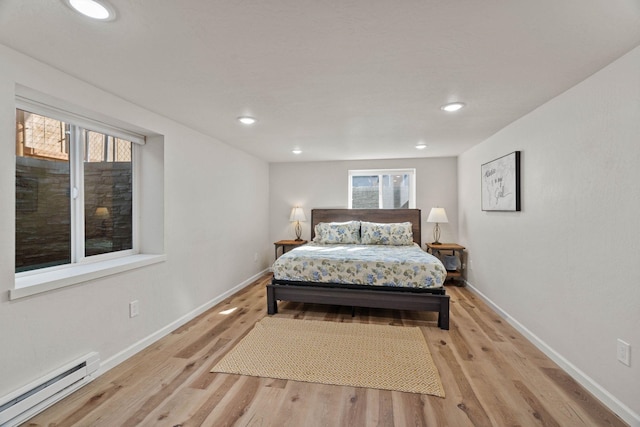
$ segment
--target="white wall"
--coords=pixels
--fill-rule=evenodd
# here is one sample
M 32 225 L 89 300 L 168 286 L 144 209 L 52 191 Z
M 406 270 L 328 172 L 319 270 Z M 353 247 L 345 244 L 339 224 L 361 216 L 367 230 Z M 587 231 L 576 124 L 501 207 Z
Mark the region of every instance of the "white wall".
M 640 47 L 627 55 L 458 157 L 460 242 L 467 246 L 472 268 L 468 272 L 468 281 L 513 320 L 568 370 L 635 426 L 640 424 L 640 261 L 640 112 Z M 480 202 L 480 165 L 515 150 L 522 151 L 522 211 L 518 213 L 500 213 L 482 212 Z M 616 341 L 619 337 L 633 345 L 631 368 L 616 361 Z
M 450 223 L 441 225 L 441 242 L 455 242 L 457 238 L 458 219 L 457 214 L 457 158 L 442 158 L 320 162 L 272 163 L 270 167 L 270 238 L 272 242 L 284 239 L 295 239 L 295 233 L 289 219 L 291 208 L 297 205 L 303 207 L 308 221 L 302 224 L 303 233 L 301 238 L 309 240 L 310 236 L 310 213 L 312 208 L 348 208 L 348 170 L 353 169 L 383 169 L 416 168 L 416 207 L 422 210 L 422 243 L 432 242 L 432 231 L 434 225 L 426 222 L 430 209 L 436 206 L 445 207 Z
M 268 230 L 268 186 L 269 168 L 267 163 L 163 117 L 154 114 L 0 45 L 0 197 L 0 361 L 0 398 L 43 374 L 91 351 L 97 351 L 108 367 L 127 355 L 127 348 L 154 335 L 184 318 L 267 268 L 272 248 Z M 166 262 L 66 288 L 12 301 L 8 300 L 8 292 L 14 285 L 15 85 L 24 86 L 113 119 L 122 121 L 164 137 L 151 138 L 145 147 L 150 155 L 143 162 L 163 161 L 164 179 L 145 187 L 145 198 L 164 197 L 164 230 L 164 242 L 149 240 L 144 244 L 164 247 L 167 258 Z M 130 300 L 139 300 L 141 316 L 131 319 L 127 315 Z

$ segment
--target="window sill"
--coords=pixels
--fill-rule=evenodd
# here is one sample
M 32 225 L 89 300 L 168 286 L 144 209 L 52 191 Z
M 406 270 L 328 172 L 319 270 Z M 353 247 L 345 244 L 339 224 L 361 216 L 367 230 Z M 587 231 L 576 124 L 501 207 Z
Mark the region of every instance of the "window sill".
M 71 266 L 63 269 L 20 277 L 15 279 L 15 288 L 9 291 L 9 299 L 14 300 L 65 287 L 78 284 L 92 280 L 127 271 L 166 261 L 166 255 L 159 255 L 139 254 L 98 262 Z

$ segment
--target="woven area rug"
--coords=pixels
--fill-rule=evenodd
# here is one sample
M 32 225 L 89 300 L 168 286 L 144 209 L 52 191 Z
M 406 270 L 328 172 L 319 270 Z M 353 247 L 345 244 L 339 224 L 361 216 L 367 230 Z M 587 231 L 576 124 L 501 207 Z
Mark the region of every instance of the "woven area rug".
M 290 380 L 390 390 L 435 395 L 441 397 L 445 396 L 440 378 L 423 335 L 418 327 L 402 327 L 398 326 L 301 320 L 265 317 L 210 371 Z

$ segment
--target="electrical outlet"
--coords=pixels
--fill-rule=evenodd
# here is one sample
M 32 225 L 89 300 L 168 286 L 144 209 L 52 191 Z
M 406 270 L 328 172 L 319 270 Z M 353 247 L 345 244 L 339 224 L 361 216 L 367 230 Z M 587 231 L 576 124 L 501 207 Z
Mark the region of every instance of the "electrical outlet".
M 258 252 L 254 253 L 254 262 L 257 262 L 258 260 L 258 253 L 256 253 Z
M 473 269 L 473 260 L 469 260 L 468 266 L 470 271 L 474 270 Z
M 129 303 L 129 311 L 130 319 L 139 315 L 139 304 L 138 300 L 134 300 Z
M 617 343 L 617 360 L 626 365 L 626 366 L 630 366 L 630 356 L 631 348 L 630 344 L 618 338 Z

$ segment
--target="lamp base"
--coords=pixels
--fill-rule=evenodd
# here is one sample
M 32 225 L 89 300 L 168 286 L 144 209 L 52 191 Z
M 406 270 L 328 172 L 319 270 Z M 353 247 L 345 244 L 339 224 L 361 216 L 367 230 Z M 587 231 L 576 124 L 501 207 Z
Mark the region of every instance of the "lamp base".
M 434 240 L 432 244 L 436 245 L 440 245 L 441 243 L 439 242 L 440 234 L 440 228 L 439 223 L 436 223 L 434 228 L 433 233 Z
M 295 241 L 299 241 L 303 240 L 301 238 L 302 231 L 301 226 L 299 221 L 296 221 L 295 226 L 295 231 L 296 237 Z
M 297 238 L 295 239 L 293 240 L 297 242 L 299 241 L 302 241 L 304 239 L 299 238 Z

